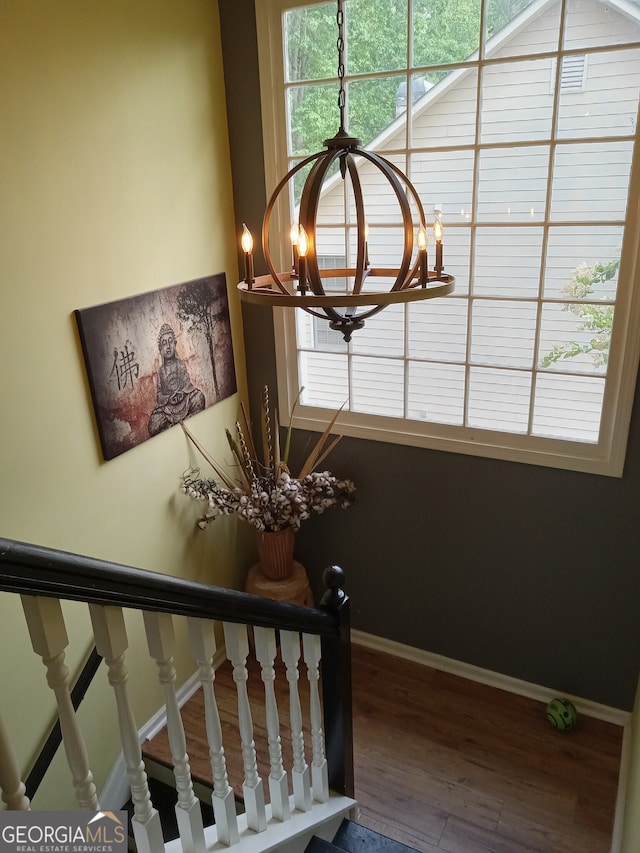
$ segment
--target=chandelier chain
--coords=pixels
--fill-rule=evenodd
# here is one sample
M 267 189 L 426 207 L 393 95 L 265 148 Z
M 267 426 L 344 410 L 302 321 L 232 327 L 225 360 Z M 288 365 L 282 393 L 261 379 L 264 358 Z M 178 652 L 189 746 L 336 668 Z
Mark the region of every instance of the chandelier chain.
M 338 78 L 339 84 L 338 101 L 338 105 L 340 112 L 340 131 L 344 131 L 345 127 L 345 116 L 346 94 L 344 84 L 345 69 L 344 60 L 344 48 L 345 44 L 344 35 L 344 0 L 338 0 L 338 7 L 336 16 L 336 20 L 338 27 L 338 36 L 336 45 L 338 52 Z

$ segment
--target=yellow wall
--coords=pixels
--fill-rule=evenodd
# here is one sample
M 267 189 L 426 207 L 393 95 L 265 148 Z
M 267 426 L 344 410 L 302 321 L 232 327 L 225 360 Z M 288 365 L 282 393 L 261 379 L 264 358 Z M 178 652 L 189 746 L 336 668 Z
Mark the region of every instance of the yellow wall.
M 0 535 L 222 585 L 241 587 L 254 547 L 246 529 L 225 518 L 202 533 L 193 526 L 200 508 L 178 492 L 179 476 L 190 460 L 183 432 L 177 427 L 106 463 L 102 462 L 73 314 L 76 310 L 222 271 L 227 272 L 239 387 L 244 396 L 245 383 L 239 307 L 234 286 L 237 274 L 224 89 L 217 4 L 208 0 L 117 0 L 94 4 L 83 0 L 0 0 L 0 275 L 2 439 L 0 443 Z M 19 762 L 26 769 L 53 708 L 40 663 L 31 652 L 18 598 L 0 593 L 0 712 L 16 743 Z M 102 707 L 113 699 L 100 685 L 82 715 L 89 744 L 98 748 L 91 761 L 99 784 L 116 757 Z M 189 424 L 216 456 L 223 453 L 224 428 L 236 419 L 238 395 L 197 415 Z M 140 726 L 162 702 L 152 666 L 142 667 L 144 656 L 138 651 L 130 656 L 131 688 Z M 89 644 L 86 607 L 65 605 L 70 634 L 79 648 L 68 656 L 73 669 Z M 73 806 L 67 777 L 47 781 L 37 807 Z M 142 637 L 140 621 L 135 614 L 128 620 L 133 642 Z M 179 677 L 190 675 L 193 665 L 179 654 Z

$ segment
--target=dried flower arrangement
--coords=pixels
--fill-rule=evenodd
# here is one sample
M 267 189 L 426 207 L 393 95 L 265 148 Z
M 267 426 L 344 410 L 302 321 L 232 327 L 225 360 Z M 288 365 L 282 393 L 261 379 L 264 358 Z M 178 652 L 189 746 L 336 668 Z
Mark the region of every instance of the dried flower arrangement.
M 293 476 L 288 466 L 293 416 L 300 394 L 296 400 L 290 418 L 283 452 L 280 451 L 279 428 L 276 414 L 273 431 L 268 388 L 263 390 L 261 418 L 263 453 L 261 459 L 257 453 L 245 407 L 241 406 L 243 423 L 236 422 L 237 439 L 226 429 L 226 435 L 234 462 L 235 478 L 216 462 L 183 423 L 185 434 L 213 469 L 216 478 L 201 478 L 199 469 L 190 469 L 183 474 L 182 491 L 190 497 L 207 502 L 209 510 L 197 522 L 201 528 L 220 515 L 237 514 L 259 531 L 278 531 L 288 528 L 297 531 L 303 521 L 334 506 L 346 508 L 354 501 L 355 486 L 351 480 L 339 479 L 329 472 L 317 470 L 342 437 L 337 435 L 327 448 L 326 444 L 341 410 L 337 412 L 301 467 L 297 476 Z

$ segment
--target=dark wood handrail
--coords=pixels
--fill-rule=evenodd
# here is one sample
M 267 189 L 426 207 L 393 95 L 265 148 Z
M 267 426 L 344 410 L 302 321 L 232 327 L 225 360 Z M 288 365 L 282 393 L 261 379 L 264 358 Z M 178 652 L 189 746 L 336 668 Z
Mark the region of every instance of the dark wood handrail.
M 281 602 L 246 593 L 213 586 L 84 556 L 0 537 L 0 591 L 79 601 L 232 622 L 318 634 L 322 636 L 337 636 L 339 631 L 336 613 Z
M 349 597 L 343 592 L 344 574 L 339 567 L 328 567 L 323 575 L 327 590 L 318 609 L 299 606 L 75 554 L 0 537 L 0 591 L 138 609 L 317 634 L 321 636 L 325 735 L 329 779 L 332 789 L 353 797 L 353 752 L 351 706 L 350 619 Z

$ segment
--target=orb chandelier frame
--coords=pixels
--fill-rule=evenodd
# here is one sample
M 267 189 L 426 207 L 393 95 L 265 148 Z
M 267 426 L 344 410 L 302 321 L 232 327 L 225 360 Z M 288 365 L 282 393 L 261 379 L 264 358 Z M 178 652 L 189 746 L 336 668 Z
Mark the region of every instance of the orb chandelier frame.
M 375 315 L 388 305 L 445 296 L 454 290 L 455 278 L 443 272 L 442 226 L 441 211 L 436 208 L 433 230 L 436 244 L 434 268 L 429 270 L 427 250 L 427 225 L 423 206 L 415 188 L 406 175 L 389 160 L 363 147 L 360 139 L 350 135 L 345 126 L 344 0 L 337 0 L 338 101 L 340 124 L 337 134 L 324 142 L 325 148 L 301 160 L 280 181 L 269 199 L 262 226 L 262 247 L 269 274 L 255 277 L 253 263 L 253 237 L 244 225 L 241 243 L 245 260 L 245 279 L 237 285 L 242 301 L 278 307 L 299 307 L 314 316 L 325 320 L 349 342 L 353 331 L 364 326 L 365 320 Z M 320 268 L 317 253 L 317 215 L 323 188 L 336 162 L 343 180 L 349 177 L 355 206 L 356 262 L 354 267 Z M 364 160 L 378 169 L 393 191 L 401 213 L 403 230 L 403 253 L 397 268 L 373 267 L 369 264 L 368 239 L 363 189 L 357 166 Z M 272 213 L 282 193 L 299 171 L 311 165 L 302 190 L 297 222 L 291 228 L 293 262 L 290 271 L 276 271 L 269 246 Z M 367 281 L 378 278 L 393 279 L 389 291 L 366 290 Z M 323 281 L 337 279 L 345 280 L 345 289 L 328 291 Z M 418 215 L 414 222 L 410 200 L 414 203 Z M 418 250 L 414 259 L 414 233 L 416 233 Z

